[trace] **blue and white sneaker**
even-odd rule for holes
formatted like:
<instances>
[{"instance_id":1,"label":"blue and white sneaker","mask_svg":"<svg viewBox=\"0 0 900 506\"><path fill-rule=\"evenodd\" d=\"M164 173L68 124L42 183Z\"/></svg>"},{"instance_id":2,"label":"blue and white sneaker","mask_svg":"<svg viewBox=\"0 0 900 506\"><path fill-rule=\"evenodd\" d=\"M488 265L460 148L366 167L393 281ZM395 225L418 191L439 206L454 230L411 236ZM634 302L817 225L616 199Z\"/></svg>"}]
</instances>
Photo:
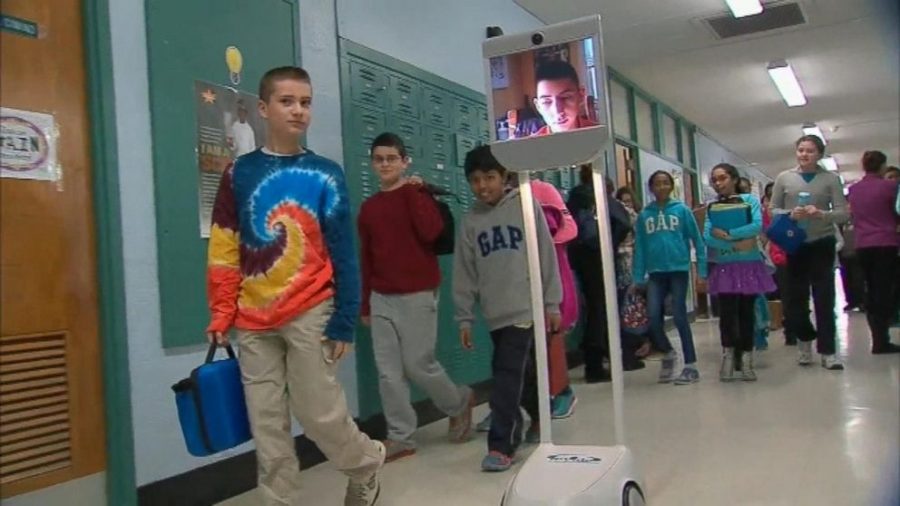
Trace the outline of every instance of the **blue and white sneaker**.
<instances>
[{"instance_id":1,"label":"blue and white sneaker","mask_svg":"<svg viewBox=\"0 0 900 506\"><path fill-rule=\"evenodd\" d=\"M484 457L481 464L482 471L487 472L500 472L508 470L512 466L513 462L512 457L503 454L497 451L490 451L487 456Z\"/></svg>"},{"instance_id":2,"label":"blue and white sneaker","mask_svg":"<svg viewBox=\"0 0 900 506\"><path fill-rule=\"evenodd\" d=\"M694 367L690 367L686 366L682 371L678 378L674 380L674 385L686 385L695 383L699 382L700 378L699 371Z\"/></svg>"},{"instance_id":3,"label":"blue and white sneaker","mask_svg":"<svg viewBox=\"0 0 900 506\"><path fill-rule=\"evenodd\" d=\"M661 362L661 366L658 383L668 383L673 381L674 377L674 368L677 357L677 353L673 350L666 353L663 357Z\"/></svg>"},{"instance_id":4,"label":"blue and white sneaker","mask_svg":"<svg viewBox=\"0 0 900 506\"><path fill-rule=\"evenodd\" d=\"M567 387L564 391L552 399L551 404L551 415L553 419L564 419L569 417L573 414L577 399L571 387Z\"/></svg>"}]
</instances>

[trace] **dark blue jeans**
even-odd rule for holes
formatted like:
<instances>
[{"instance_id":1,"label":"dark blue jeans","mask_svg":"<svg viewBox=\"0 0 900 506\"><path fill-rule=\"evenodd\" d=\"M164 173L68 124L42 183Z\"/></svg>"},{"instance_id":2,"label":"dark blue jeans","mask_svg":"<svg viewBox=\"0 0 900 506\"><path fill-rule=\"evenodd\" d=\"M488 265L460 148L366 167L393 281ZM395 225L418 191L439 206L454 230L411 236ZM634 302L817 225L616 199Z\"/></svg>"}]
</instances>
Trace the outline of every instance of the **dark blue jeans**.
<instances>
[{"instance_id":1,"label":"dark blue jeans","mask_svg":"<svg viewBox=\"0 0 900 506\"><path fill-rule=\"evenodd\" d=\"M488 440L488 451L498 451L508 456L514 455L522 440L523 421L520 406L524 408L534 422L539 419L536 375L534 352L534 329L509 326L495 330L490 333L494 347L492 362L493 386L489 402L492 417Z\"/></svg>"},{"instance_id":2,"label":"dark blue jeans","mask_svg":"<svg viewBox=\"0 0 900 506\"><path fill-rule=\"evenodd\" d=\"M658 348L665 352L673 350L666 336L664 326L664 305L666 296L671 295L674 322L681 340L685 364L692 364L696 362L696 355L691 330L687 316L686 298L689 279L689 272L668 272L650 273L648 287L648 307L651 329L651 337Z\"/></svg>"}]
</instances>

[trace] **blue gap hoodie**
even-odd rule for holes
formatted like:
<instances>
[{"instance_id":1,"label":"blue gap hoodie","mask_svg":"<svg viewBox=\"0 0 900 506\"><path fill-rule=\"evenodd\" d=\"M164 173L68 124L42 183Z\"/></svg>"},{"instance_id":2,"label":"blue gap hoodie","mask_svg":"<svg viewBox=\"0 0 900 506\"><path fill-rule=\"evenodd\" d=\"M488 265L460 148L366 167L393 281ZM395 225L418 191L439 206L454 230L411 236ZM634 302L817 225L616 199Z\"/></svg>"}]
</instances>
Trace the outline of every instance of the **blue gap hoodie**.
<instances>
[{"instance_id":1,"label":"blue gap hoodie","mask_svg":"<svg viewBox=\"0 0 900 506\"><path fill-rule=\"evenodd\" d=\"M707 274L706 248L691 210L681 201L671 199L661 208L655 201L646 206L639 216L635 224L635 248L633 266L633 276L635 284L645 284L647 274L659 272L689 272L691 259L689 242L693 242L698 268L698 273L701 278L706 278Z\"/></svg>"}]
</instances>

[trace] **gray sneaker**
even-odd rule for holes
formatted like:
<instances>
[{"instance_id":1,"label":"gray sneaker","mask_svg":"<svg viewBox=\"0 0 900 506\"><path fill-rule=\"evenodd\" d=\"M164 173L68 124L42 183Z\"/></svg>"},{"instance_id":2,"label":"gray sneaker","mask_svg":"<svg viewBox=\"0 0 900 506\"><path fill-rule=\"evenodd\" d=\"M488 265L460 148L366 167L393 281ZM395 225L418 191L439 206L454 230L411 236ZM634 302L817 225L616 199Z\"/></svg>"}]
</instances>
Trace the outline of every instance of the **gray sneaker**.
<instances>
[{"instance_id":1,"label":"gray sneaker","mask_svg":"<svg viewBox=\"0 0 900 506\"><path fill-rule=\"evenodd\" d=\"M734 348L723 348L722 363L720 369L720 375L719 377L721 382L730 382L735 380L734 361Z\"/></svg>"},{"instance_id":2,"label":"gray sneaker","mask_svg":"<svg viewBox=\"0 0 900 506\"><path fill-rule=\"evenodd\" d=\"M812 341L798 341L797 345L798 347L798 364L802 366L808 366L812 364Z\"/></svg>"},{"instance_id":3,"label":"gray sneaker","mask_svg":"<svg viewBox=\"0 0 900 506\"><path fill-rule=\"evenodd\" d=\"M834 353L830 355L824 355L821 360L822 366L828 370L843 370L844 366L840 360Z\"/></svg>"},{"instance_id":4,"label":"gray sneaker","mask_svg":"<svg viewBox=\"0 0 900 506\"><path fill-rule=\"evenodd\" d=\"M384 462L387 463L409 456L415 455L416 451L416 445L411 441L398 441L387 439L382 441L386 449L386 454Z\"/></svg>"},{"instance_id":5,"label":"gray sneaker","mask_svg":"<svg viewBox=\"0 0 900 506\"><path fill-rule=\"evenodd\" d=\"M475 402L474 392L467 390L466 395L466 406L461 414L449 418L448 433L448 437L451 442L460 443L468 441L472 433L472 413Z\"/></svg>"},{"instance_id":6,"label":"gray sneaker","mask_svg":"<svg viewBox=\"0 0 900 506\"><path fill-rule=\"evenodd\" d=\"M696 368L692 367L685 367L682 371L678 378L674 380L674 385L686 385L695 383L699 382L700 378L699 372Z\"/></svg>"},{"instance_id":7,"label":"gray sneaker","mask_svg":"<svg viewBox=\"0 0 900 506\"><path fill-rule=\"evenodd\" d=\"M662 359L660 372L658 380L658 383L670 383L674 378L674 368L677 357L677 355L674 350L667 353Z\"/></svg>"},{"instance_id":8,"label":"gray sneaker","mask_svg":"<svg viewBox=\"0 0 900 506\"><path fill-rule=\"evenodd\" d=\"M739 379L743 381L750 382L757 381L757 376L754 367L754 351L744 351L742 361L741 375Z\"/></svg>"},{"instance_id":9,"label":"gray sneaker","mask_svg":"<svg viewBox=\"0 0 900 506\"><path fill-rule=\"evenodd\" d=\"M372 506L376 505L380 494L380 474L386 453L384 445L376 440L376 444L381 455L382 461L375 470L367 477L360 480L350 478L346 491L344 506Z\"/></svg>"}]
</instances>

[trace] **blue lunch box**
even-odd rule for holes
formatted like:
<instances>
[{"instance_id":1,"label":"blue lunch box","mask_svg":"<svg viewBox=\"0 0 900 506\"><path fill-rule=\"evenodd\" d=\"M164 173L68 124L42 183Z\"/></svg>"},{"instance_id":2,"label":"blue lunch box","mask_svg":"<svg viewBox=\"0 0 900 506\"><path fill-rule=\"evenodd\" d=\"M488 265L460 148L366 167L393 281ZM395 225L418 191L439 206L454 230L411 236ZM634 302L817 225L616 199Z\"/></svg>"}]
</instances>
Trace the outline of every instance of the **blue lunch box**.
<instances>
[{"instance_id":1,"label":"blue lunch box","mask_svg":"<svg viewBox=\"0 0 900 506\"><path fill-rule=\"evenodd\" d=\"M205 363L194 369L188 377L171 386L174 392L179 421L188 451L191 455L200 457L210 455L239 445L251 439L251 433L239 366L234 350L230 345L225 345L228 355L227 359L214 361L217 344L211 343Z\"/></svg>"}]
</instances>

